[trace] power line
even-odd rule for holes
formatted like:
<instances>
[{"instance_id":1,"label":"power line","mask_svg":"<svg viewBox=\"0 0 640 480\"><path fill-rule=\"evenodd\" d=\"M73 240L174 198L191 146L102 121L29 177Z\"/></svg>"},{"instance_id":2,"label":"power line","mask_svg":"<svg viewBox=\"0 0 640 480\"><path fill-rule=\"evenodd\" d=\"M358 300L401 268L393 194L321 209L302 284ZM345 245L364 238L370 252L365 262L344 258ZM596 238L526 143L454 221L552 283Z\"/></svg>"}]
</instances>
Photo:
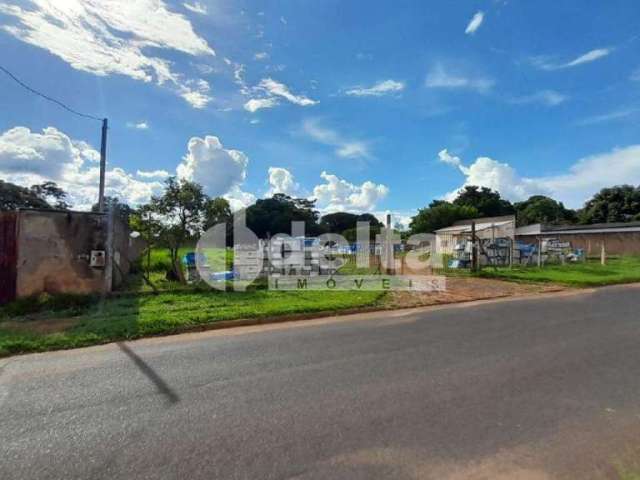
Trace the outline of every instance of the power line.
<instances>
[{"instance_id":1,"label":"power line","mask_svg":"<svg viewBox=\"0 0 640 480\"><path fill-rule=\"evenodd\" d=\"M65 104L38 91L30 87L1 65L0 66L0 70L2 71L17 83L24 88L32 93L41 97L47 100L56 104L66 110L78 116L102 122L103 119L87 114L82 113L75 110L71 108Z\"/></svg>"}]
</instances>

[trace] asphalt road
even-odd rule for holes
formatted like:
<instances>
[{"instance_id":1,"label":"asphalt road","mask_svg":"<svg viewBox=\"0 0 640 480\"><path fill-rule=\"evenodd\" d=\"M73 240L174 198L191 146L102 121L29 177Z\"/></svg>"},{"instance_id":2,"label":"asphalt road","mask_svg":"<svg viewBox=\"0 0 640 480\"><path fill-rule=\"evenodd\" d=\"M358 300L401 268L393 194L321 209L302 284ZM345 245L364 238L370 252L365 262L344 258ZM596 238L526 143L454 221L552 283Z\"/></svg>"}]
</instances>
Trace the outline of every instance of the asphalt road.
<instances>
[{"instance_id":1,"label":"asphalt road","mask_svg":"<svg viewBox=\"0 0 640 480\"><path fill-rule=\"evenodd\" d=\"M507 479L586 478L598 472L607 474L608 460L640 438L640 287L619 287L568 295L432 309L391 312L176 336L63 352L23 356L0 361L0 477L4 479L139 478L160 479L367 479L466 478Z\"/></svg>"}]
</instances>

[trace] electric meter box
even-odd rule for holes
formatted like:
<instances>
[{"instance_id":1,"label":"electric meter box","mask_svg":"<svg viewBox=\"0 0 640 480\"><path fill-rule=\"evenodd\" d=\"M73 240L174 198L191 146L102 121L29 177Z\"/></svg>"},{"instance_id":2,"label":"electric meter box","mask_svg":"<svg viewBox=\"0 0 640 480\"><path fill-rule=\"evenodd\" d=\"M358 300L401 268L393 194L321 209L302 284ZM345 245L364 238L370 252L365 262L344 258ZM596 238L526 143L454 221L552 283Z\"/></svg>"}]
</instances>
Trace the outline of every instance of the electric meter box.
<instances>
[{"instance_id":1,"label":"electric meter box","mask_svg":"<svg viewBox=\"0 0 640 480\"><path fill-rule=\"evenodd\" d=\"M92 250L90 257L90 267L95 268L104 268L106 264L106 255L104 250Z\"/></svg>"}]
</instances>

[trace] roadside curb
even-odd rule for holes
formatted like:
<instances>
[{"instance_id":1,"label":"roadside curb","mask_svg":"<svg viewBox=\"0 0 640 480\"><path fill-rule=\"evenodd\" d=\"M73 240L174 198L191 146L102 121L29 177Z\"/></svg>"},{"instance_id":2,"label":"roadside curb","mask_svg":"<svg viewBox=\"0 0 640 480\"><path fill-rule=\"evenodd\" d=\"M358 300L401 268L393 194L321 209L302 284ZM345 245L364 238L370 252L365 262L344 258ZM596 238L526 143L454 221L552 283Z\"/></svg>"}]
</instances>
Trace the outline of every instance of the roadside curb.
<instances>
[{"instance_id":1,"label":"roadside curb","mask_svg":"<svg viewBox=\"0 0 640 480\"><path fill-rule=\"evenodd\" d=\"M400 312L403 316L447 309L461 308L513 301L522 301L549 298L558 298L591 294L601 290L627 288L640 288L640 283L634 283L599 287L579 288L561 288L551 291L530 293L515 295L505 294L487 298L461 300L424 305L404 307L385 306L381 305L340 310L335 310L255 318L249 318L219 321L206 324L196 325L136 338L115 340L74 348L53 350L44 352L26 352L0 357L0 368L13 358L25 355L41 355L83 350L87 348L98 348L121 342L141 342L147 340L176 337L183 335L193 334L244 327L264 326L288 323L303 325L308 321L310 327L312 320L334 319L347 321L351 317L360 317L375 313L394 312Z\"/></svg>"},{"instance_id":2,"label":"roadside curb","mask_svg":"<svg viewBox=\"0 0 640 480\"><path fill-rule=\"evenodd\" d=\"M343 317L353 317L375 313L394 312L406 312L407 315L450 308L463 307L501 302L536 299L541 297L548 298L583 294L590 293L596 289L563 289L556 291L516 295L505 294L487 298L462 300L437 303L430 305L420 305L407 307L381 306L374 306L336 310L332 310L299 314L282 315L266 317L225 320L182 328L172 332L165 332L132 339L124 339L119 341L134 342L196 333L244 327L263 326L298 322L302 324L306 321L327 319L331 318L349 320ZM100 345L106 345L118 342L112 341Z\"/></svg>"}]
</instances>

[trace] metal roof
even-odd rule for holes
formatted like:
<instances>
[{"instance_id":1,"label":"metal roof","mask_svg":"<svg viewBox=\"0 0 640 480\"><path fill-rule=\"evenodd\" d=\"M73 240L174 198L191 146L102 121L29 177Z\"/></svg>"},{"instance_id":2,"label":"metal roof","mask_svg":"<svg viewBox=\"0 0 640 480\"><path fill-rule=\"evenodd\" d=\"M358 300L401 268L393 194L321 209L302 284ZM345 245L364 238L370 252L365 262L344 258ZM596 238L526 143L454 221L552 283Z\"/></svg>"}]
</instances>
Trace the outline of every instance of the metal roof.
<instances>
[{"instance_id":1,"label":"metal roof","mask_svg":"<svg viewBox=\"0 0 640 480\"><path fill-rule=\"evenodd\" d=\"M570 234L593 233L613 233L636 232L640 232L640 222L619 222L577 225L557 225L535 224L517 228L515 234L519 236L532 235L547 235Z\"/></svg>"},{"instance_id":2,"label":"metal roof","mask_svg":"<svg viewBox=\"0 0 640 480\"><path fill-rule=\"evenodd\" d=\"M494 228L500 228L508 226L513 226L514 224L513 220L506 220L508 221L492 222L476 222L475 227L477 232ZM457 233L467 233L472 231L472 224L464 224L462 225L455 225L436 230L436 233L448 233L452 234Z\"/></svg>"}]
</instances>

